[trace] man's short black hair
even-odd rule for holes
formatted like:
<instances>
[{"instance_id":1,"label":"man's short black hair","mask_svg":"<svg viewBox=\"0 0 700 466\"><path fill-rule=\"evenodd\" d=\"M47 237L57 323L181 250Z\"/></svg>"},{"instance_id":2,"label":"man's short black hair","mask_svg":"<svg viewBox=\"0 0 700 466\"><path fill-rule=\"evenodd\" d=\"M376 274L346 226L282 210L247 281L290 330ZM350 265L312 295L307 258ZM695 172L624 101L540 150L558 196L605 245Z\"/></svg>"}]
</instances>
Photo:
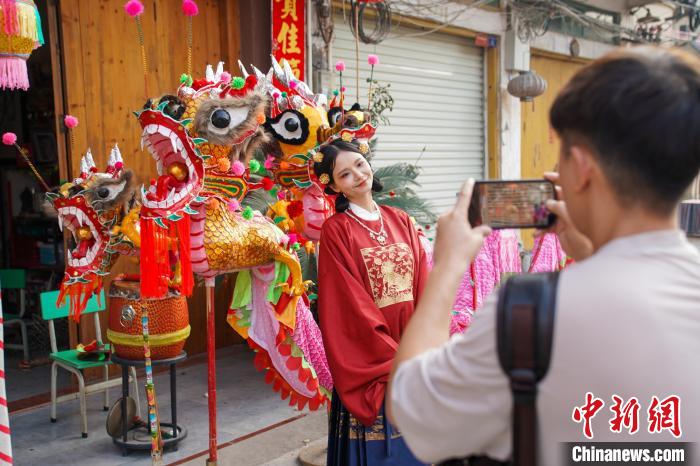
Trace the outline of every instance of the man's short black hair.
<instances>
[{"instance_id":1,"label":"man's short black hair","mask_svg":"<svg viewBox=\"0 0 700 466\"><path fill-rule=\"evenodd\" d=\"M623 205L639 203L651 211L666 215L670 213L700 169L700 59L686 52L656 47L645 46L614 51L580 70L558 95L550 111L551 125L561 137L565 155L569 145L584 144L593 152Z\"/></svg>"}]
</instances>

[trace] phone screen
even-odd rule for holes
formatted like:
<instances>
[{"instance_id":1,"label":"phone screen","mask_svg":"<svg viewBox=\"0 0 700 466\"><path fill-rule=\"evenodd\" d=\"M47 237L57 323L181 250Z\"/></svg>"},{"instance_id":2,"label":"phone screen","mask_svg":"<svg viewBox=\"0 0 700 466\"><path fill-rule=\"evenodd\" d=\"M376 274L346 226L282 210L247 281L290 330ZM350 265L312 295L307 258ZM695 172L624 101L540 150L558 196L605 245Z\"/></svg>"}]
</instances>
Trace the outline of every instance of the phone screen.
<instances>
[{"instance_id":1,"label":"phone screen","mask_svg":"<svg viewBox=\"0 0 700 466\"><path fill-rule=\"evenodd\" d=\"M549 180L540 180L486 181L476 182L469 210L469 220L473 226L484 224L496 229L515 228L545 228L552 225L555 218L547 209L545 204L548 199L555 199L554 186Z\"/></svg>"}]
</instances>

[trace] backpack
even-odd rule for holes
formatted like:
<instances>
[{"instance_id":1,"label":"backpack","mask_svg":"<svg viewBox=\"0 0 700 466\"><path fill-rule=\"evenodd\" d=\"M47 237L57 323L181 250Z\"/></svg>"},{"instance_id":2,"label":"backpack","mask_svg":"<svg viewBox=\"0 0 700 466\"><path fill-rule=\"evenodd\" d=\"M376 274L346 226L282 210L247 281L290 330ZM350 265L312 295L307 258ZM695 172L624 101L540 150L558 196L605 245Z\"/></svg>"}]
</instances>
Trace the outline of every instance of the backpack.
<instances>
[{"instance_id":1,"label":"backpack","mask_svg":"<svg viewBox=\"0 0 700 466\"><path fill-rule=\"evenodd\" d=\"M536 466L537 430L537 413L536 409L537 383L543 379L549 367L553 337L556 297L559 272L526 274L511 277L500 289L497 307L497 347L500 366L509 378L513 400L513 441L512 460L505 463L481 456L447 461L439 464L443 466Z\"/></svg>"}]
</instances>

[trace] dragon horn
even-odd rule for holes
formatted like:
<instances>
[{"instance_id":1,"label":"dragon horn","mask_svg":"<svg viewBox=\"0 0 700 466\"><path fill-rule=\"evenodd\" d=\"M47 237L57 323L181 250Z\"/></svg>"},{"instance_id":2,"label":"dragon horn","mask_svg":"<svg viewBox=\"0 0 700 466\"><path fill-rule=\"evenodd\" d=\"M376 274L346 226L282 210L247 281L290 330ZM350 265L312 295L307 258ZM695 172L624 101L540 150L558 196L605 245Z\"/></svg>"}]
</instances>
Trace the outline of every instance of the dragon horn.
<instances>
[{"instance_id":1,"label":"dragon horn","mask_svg":"<svg viewBox=\"0 0 700 466\"><path fill-rule=\"evenodd\" d=\"M249 75L249 74L245 67L241 61L242 60L238 60L238 65L244 79L246 79Z\"/></svg>"},{"instance_id":2,"label":"dragon horn","mask_svg":"<svg viewBox=\"0 0 700 466\"><path fill-rule=\"evenodd\" d=\"M120 151L116 142L115 145L113 149L115 155L116 161L117 162L122 162L123 165L123 159Z\"/></svg>"},{"instance_id":3,"label":"dragon horn","mask_svg":"<svg viewBox=\"0 0 700 466\"><path fill-rule=\"evenodd\" d=\"M88 149L87 153L85 155L88 170L95 168L96 170L96 166L91 152L91 149Z\"/></svg>"},{"instance_id":4,"label":"dragon horn","mask_svg":"<svg viewBox=\"0 0 700 466\"><path fill-rule=\"evenodd\" d=\"M224 63L223 61L219 61L217 66L217 70L216 70L214 82L219 82L221 79L222 74L223 76L223 69Z\"/></svg>"},{"instance_id":5,"label":"dragon horn","mask_svg":"<svg viewBox=\"0 0 700 466\"><path fill-rule=\"evenodd\" d=\"M284 71L276 59L273 55L271 55L272 69L274 70L274 74L277 79L281 83L286 87L289 87L289 82L286 75Z\"/></svg>"},{"instance_id":6,"label":"dragon horn","mask_svg":"<svg viewBox=\"0 0 700 466\"><path fill-rule=\"evenodd\" d=\"M205 77L206 81L210 82L214 82L215 81L215 77L211 63L206 66Z\"/></svg>"},{"instance_id":7,"label":"dragon horn","mask_svg":"<svg viewBox=\"0 0 700 466\"><path fill-rule=\"evenodd\" d=\"M114 168L114 166L116 163L115 151L113 147L110 152L109 159L108 157L107 171Z\"/></svg>"}]
</instances>

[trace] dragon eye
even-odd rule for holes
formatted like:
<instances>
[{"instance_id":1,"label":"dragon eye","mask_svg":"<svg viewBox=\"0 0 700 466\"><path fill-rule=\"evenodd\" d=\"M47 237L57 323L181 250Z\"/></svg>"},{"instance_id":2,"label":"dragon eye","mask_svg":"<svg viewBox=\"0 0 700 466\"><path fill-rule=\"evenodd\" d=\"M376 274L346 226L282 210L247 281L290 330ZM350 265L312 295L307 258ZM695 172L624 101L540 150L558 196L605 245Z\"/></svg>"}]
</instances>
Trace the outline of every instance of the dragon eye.
<instances>
[{"instance_id":1,"label":"dragon eye","mask_svg":"<svg viewBox=\"0 0 700 466\"><path fill-rule=\"evenodd\" d=\"M285 143L295 145L301 145L306 141L309 135L309 125L308 121L304 115L298 111L294 110L287 110L275 118L267 120L266 125L267 129L273 133L276 138Z\"/></svg>"},{"instance_id":2,"label":"dragon eye","mask_svg":"<svg viewBox=\"0 0 700 466\"><path fill-rule=\"evenodd\" d=\"M227 107L223 108L216 108L210 115L207 131L219 135L226 135L231 129L235 128L245 122L248 117L249 111L248 107Z\"/></svg>"},{"instance_id":3,"label":"dragon eye","mask_svg":"<svg viewBox=\"0 0 700 466\"><path fill-rule=\"evenodd\" d=\"M330 126L334 128L335 125L340 119L342 115L342 108L340 107L333 107L329 109L327 114Z\"/></svg>"},{"instance_id":4,"label":"dragon eye","mask_svg":"<svg viewBox=\"0 0 700 466\"><path fill-rule=\"evenodd\" d=\"M111 202L123 191L126 185L126 181L118 183L113 183L105 184L101 186L97 186L93 188L94 198L92 198L96 201Z\"/></svg>"},{"instance_id":5,"label":"dragon eye","mask_svg":"<svg viewBox=\"0 0 700 466\"><path fill-rule=\"evenodd\" d=\"M216 127L222 129L227 128L231 120L229 113L225 110L221 109L217 109L216 111L212 113L211 118L211 123Z\"/></svg>"},{"instance_id":6,"label":"dragon eye","mask_svg":"<svg viewBox=\"0 0 700 466\"><path fill-rule=\"evenodd\" d=\"M167 115L176 120L179 120L183 115L186 109L185 105L175 96L171 95L167 95L160 98L159 104L160 104L166 101L169 103L163 108L163 113Z\"/></svg>"}]
</instances>

